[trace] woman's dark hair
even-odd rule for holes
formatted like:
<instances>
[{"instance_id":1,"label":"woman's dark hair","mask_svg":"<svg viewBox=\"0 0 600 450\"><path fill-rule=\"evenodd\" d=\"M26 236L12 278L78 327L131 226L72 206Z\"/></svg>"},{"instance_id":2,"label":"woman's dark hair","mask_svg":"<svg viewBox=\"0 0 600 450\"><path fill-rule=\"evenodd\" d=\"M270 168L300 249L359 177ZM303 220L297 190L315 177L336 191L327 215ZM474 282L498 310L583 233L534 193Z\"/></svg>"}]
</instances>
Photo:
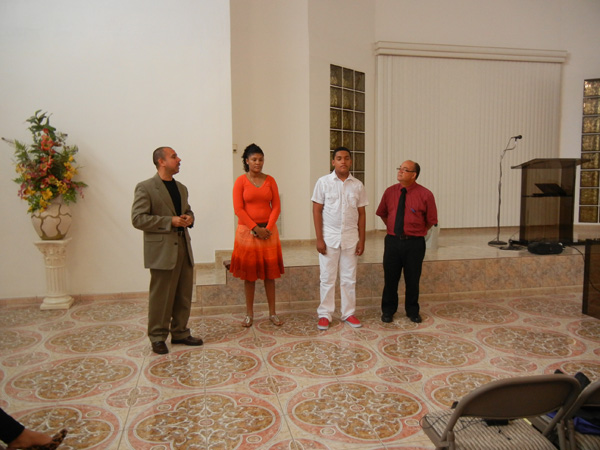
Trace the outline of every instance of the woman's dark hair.
<instances>
[{"instance_id":1,"label":"woman's dark hair","mask_svg":"<svg viewBox=\"0 0 600 450\"><path fill-rule=\"evenodd\" d=\"M260 154L264 156L264 153L261 148L257 145L253 143L251 144L245 148L243 155L242 154L243 165L245 172L249 172L249 166L246 162L246 159L250 158L251 155L256 154Z\"/></svg>"}]
</instances>

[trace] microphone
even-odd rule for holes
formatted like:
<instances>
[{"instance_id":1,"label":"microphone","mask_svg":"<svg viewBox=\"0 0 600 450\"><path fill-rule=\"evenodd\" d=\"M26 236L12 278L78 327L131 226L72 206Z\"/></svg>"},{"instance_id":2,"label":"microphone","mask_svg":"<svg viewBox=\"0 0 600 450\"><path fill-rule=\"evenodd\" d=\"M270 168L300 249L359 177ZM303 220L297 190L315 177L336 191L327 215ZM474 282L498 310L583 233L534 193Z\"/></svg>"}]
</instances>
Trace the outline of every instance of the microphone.
<instances>
[{"instance_id":1,"label":"microphone","mask_svg":"<svg viewBox=\"0 0 600 450\"><path fill-rule=\"evenodd\" d=\"M506 147L502 153L500 157L500 173L498 185L498 201L497 224L497 232L496 239L489 242L488 241L488 245L494 246L507 244L499 239L500 233L501 192L502 180L502 161L507 151L513 151L517 146L517 140L522 139L522 135L518 135L516 136L512 136L508 141ZM504 250L509 250L518 249L518 247L512 246L512 244L508 247L499 247ZM511 141L514 140L512 147L511 145Z\"/></svg>"}]
</instances>

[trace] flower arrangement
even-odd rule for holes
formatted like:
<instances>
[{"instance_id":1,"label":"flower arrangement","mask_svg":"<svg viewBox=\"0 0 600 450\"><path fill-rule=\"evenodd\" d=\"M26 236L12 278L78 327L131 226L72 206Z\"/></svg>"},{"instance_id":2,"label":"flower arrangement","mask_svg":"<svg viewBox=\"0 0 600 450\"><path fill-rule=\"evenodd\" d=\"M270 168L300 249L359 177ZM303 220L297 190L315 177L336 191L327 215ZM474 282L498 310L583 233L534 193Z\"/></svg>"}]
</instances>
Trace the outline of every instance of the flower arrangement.
<instances>
[{"instance_id":1,"label":"flower arrangement","mask_svg":"<svg viewBox=\"0 0 600 450\"><path fill-rule=\"evenodd\" d=\"M33 144L29 145L16 140L1 138L15 148L16 170L18 177L13 180L20 185L18 196L29 203L28 212L32 214L38 211L43 213L52 200L61 197L65 204L76 202L78 193L83 198L83 188L87 186L85 183L72 179L78 173L75 164L75 155L78 151L78 146L66 144L67 134L59 132L49 122L49 115L39 110L26 121L31 125L28 129L33 135Z\"/></svg>"}]
</instances>

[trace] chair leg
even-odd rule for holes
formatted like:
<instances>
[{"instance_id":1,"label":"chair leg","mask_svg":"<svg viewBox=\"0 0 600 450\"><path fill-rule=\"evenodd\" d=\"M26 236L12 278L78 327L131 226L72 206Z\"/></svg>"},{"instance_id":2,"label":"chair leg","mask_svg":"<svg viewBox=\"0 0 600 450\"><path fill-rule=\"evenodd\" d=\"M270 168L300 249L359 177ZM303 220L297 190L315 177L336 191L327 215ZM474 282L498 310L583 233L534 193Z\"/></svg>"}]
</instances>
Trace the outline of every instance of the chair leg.
<instances>
[{"instance_id":1,"label":"chair leg","mask_svg":"<svg viewBox=\"0 0 600 450\"><path fill-rule=\"evenodd\" d=\"M447 440L449 444L448 449L449 450L456 450L455 441L455 436L453 430L450 430L447 435Z\"/></svg>"},{"instance_id":2,"label":"chair leg","mask_svg":"<svg viewBox=\"0 0 600 450\"><path fill-rule=\"evenodd\" d=\"M566 423L565 425L564 421L559 421L556 425L557 434L559 442L559 446L560 450L568 450L567 443L565 435L565 429Z\"/></svg>"},{"instance_id":3,"label":"chair leg","mask_svg":"<svg viewBox=\"0 0 600 450\"><path fill-rule=\"evenodd\" d=\"M577 450L577 444L575 434L574 424L573 420L569 420L567 424L567 432L568 442L570 445L570 449L573 450Z\"/></svg>"}]
</instances>

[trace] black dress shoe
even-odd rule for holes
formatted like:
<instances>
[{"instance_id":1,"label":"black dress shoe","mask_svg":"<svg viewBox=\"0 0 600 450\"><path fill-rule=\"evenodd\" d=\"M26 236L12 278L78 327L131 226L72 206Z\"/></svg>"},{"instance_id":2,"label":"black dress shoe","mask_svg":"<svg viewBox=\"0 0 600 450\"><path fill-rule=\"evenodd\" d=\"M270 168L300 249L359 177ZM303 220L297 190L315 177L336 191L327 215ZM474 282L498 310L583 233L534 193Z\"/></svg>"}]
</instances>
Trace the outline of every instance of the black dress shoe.
<instances>
[{"instance_id":1,"label":"black dress shoe","mask_svg":"<svg viewBox=\"0 0 600 450\"><path fill-rule=\"evenodd\" d=\"M153 342L151 343L153 352L159 354L167 354L169 351L165 341L156 341L158 342Z\"/></svg>"},{"instance_id":2,"label":"black dress shoe","mask_svg":"<svg viewBox=\"0 0 600 450\"><path fill-rule=\"evenodd\" d=\"M393 321L393 315L382 314L381 319L382 322L387 323L392 323Z\"/></svg>"},{"instance_id":3,"label":"black dress shoe","mask_svg":"<svg viewBox=\"0 0 600 450\"><path fill-rule=\"evenodd\" d=\"M418 313L417 315L411 316L409 318L412 322L417 323L421 323L422 321L422 319L420 315Z\"/></svg>"},{"instance_id":4,"label":"black dress shoe","mask_svg":"<svg viewBox=\"0 0 600 450\"><path fill-rule=\"evenodd\" d=\"M171 342L173 344L181 344L189 346L199 346L203 345L203 341L201 338L197 338L190 335L185 338L181 339L172 339Z\"/></svg>"}]
</instances>

